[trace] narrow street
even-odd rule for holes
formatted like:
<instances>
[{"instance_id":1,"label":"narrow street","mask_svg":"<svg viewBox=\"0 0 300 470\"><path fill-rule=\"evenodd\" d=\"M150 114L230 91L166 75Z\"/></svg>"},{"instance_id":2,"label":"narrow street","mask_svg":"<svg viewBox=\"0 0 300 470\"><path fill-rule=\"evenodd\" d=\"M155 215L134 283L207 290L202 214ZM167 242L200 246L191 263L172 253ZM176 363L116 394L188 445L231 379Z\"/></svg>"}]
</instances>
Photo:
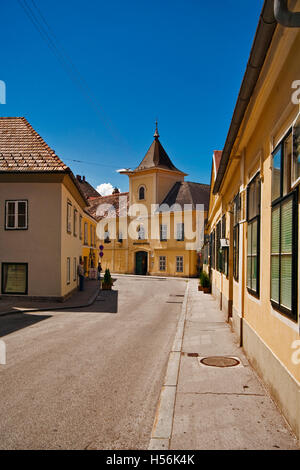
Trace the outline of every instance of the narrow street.
<instances>
[{"instance_id":1,"label":"narrow street","mask_svg":"<svg viewBox=\"0 0 300 470\"><path fill-rule=\"evenodd\" d=\"M15 314L0 318L0 335L7 345L7 365L0 367L0 449L145 449L148 445L159 395L182 304L186 284L184 280L149 279L119 276L114 288L114 293L102 293L91 308L86 310L22 314Z\"/></svg>"}]
</instances>

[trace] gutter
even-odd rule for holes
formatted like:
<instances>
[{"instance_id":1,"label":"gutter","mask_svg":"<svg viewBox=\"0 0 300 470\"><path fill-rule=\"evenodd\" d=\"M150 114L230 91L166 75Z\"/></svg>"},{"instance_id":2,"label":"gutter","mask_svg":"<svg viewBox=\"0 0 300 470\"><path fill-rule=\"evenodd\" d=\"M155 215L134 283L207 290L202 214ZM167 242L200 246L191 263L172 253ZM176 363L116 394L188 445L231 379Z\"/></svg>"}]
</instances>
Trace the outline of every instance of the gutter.
<instances>
[{"instance_id":1,"label":"gutter","mask_svg":"<svg viewBox=\"0 0 300 470\"><path fill-rule=\"evenodd\" d=\"M215 183L213 189L213 195L219 191L233 147L250 101L265 61L277 24L274 12L274 0L265 0L259 21L246 70L241 87L231 123L223 151L219 168Z\"/></svg>"}]
</instances>

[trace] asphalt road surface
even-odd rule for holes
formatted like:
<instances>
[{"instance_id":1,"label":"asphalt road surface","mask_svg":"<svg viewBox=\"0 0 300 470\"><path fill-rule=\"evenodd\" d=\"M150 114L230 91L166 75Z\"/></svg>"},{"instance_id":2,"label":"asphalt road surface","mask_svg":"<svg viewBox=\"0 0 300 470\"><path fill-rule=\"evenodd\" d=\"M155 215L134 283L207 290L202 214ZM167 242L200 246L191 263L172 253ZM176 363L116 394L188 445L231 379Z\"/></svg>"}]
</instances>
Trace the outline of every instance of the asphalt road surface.
<instances>
[{"instance_id":1,"label":"asphalt road surface","mask_svg":"<svg viewBox=\"0 0 300 470\"><path fill-rule=\"evenodd\" d=\"M0 365L0 449L146 449L149 442L157 403L167 364L168 356L173 341L186 287L185 280L119 277L112 293L102 293L94 305L86 310L25 314L16 314L0 318L0 335L7 348L7 365Z\"/></svg>"}]
</instances>

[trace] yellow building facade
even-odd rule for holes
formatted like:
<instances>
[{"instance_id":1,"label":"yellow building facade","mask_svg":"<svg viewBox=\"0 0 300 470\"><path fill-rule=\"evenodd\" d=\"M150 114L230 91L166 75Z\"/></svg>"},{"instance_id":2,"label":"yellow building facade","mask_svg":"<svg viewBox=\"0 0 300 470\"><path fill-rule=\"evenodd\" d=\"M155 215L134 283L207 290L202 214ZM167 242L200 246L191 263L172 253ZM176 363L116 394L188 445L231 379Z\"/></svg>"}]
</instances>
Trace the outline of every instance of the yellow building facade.
<instances>
[{"instance_id":1,"label":"yellow building facade","mask_svg":"<svg viewBox=\"0 0 300 470\"><path fill-rule=\"evenodd\" d=\"M2 223L0 229L1 297L13 296L47 300L66 300L77 288L77 267L82 255L82 242L79 235L79 218L83 216L84 210L88 203L72 172L34 130L25 118L15 117L8 118L2 117L0 121L0 152L2 156L0 163L0 197L3 214Z\"/></svg>"},{"instance_id":2,"label":"yellow building facade","mask_svg":"<svg viewBox=\"0 0 300 470\"><path fill-rule=\"evenodd\" d=\"M99 251L97 246L99 241L97 238L96 232L97 224L96 220L85 211L84 211L80 217L80 221L82 246L82 257L84 269L85 276L88 277L90 276L90 270L97 268L99 259Z\"/></svg>"},{"instance_id":3,"label":"yellow building facade","mask_svg":"<svg viewBox=\"0 0 300 470\"><path fill-rule=\"evenodd\" d=\"M209 196L209 185L183 181L186 175L174 166L160 142L158 132L156 128L153 142L143 160L135 170L124 170L120 172L129 177L129 193L116 194L91 201L92 206L89 212L100 219L98 225L98 236L103 247L102 269L109 268L112 273L125 273L147 275L188 277L198 275L200 246L196 239L197 219L202 220L202 229L204 225L204 220L207 215Z\"/></svg>"},{"instance_id":4,"label":"yellow building facade","mask_svg":"<svg viewBox=\"0 0 300 470\"><path fill-rule=\"evenodd\" d=\"M286 28L277 23L274 17L274 1L265 1L250 57L223 152L215 152L213 159L209 211L207 228L209 236L207 269L211 276L212 290L252 364L266 383L271 393L298 437L300 436L300 351L299 294L300 272L299 229L300 131L299 85L300 73L300 28ZM292 3L295 11L300 11L300 0Z\"/></svg>"}]
</instances>

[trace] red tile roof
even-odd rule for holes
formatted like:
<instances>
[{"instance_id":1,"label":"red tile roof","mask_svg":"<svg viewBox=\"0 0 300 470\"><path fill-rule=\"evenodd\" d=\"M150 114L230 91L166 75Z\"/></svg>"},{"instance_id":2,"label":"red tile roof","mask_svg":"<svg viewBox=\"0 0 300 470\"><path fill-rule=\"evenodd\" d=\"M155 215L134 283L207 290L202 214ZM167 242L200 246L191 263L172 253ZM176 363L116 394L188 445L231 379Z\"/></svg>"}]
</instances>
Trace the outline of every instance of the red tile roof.
<instances>
[{"instance_id":1,"label":"red tile roof","mask_svg":"<svg viewBox=\"0 0 300 470\"><path fill-rule=\"evenodd\" d=\"M0 117L0 172L65 172L68 168L42 138L32 127L24 117Z\"/></svg>"},{"instance_id":2,"label":"red tile roof","mask_svg":"<svg viewBox=\"0 0 300 470\"><path fill-rule=\"evenodd\" d=\"M128 211L129 203L129 193L128 192L124 193L118 193L106 196L102 196L95 198L89 200L89 206L85 211L94 218L99 221L105 217L115 217L113 216L119 217L120 213L120 198L122 198L121 200L123 203L123 198L126 197L126 208ZM106 206L110 206L110 208Z\"/></svg>"},{"instance_id":3,"label":"red tile roof","mask_svg":"<svg viewBox=\"0 0 300 470\"><path fill-rule=\"evenodd\" d=\"M82 177L79 175L77 175L76 178L79 185L87 200L88 199L93 199L97 198L101 196L96 190L94 187L89 184L86 180L84 176Z\"/></svg>"}]
</instances>

